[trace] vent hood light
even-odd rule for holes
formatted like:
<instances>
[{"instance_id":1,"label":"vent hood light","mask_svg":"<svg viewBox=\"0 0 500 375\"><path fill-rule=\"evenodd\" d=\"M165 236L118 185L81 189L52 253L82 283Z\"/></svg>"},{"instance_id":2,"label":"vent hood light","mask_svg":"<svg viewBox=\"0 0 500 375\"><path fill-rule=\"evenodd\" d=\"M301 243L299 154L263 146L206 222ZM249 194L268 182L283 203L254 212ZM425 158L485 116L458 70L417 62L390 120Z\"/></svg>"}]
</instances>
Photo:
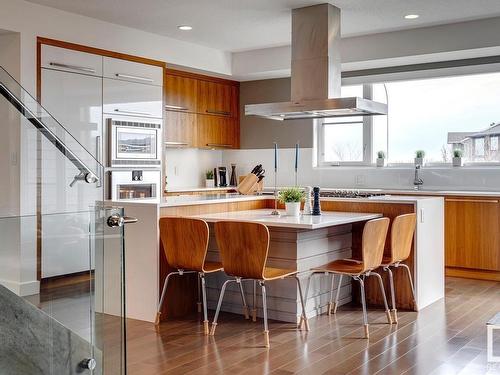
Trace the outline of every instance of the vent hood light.
<instances>
[{"instance_id":1,"label":"vent hood light","mask_svg":"<svg viewBox=\"0 0 500 375\"><path fill-rule=\"evenodd\" d=\"M383 115L387 114L387 105L358 97L340 97L341 79L340 58L339 54L340 44L340 9L330 4L321 4L292 10L292 51L291 74L291 102L286 102L245 105L245 116L257 116L275 120L310 119L336 117Z\"/></svg>"},{"instance_id":2,"label":"vent hood light","mask_svg":"<svg viewBox=\"0 0 500 375\"><path fill-rule=\"evenodd\" d=\"M404 16L405 19L409 19L410 20L419 18L419 15L417 14L409 14Z\"/></svg>"}]
</instances>

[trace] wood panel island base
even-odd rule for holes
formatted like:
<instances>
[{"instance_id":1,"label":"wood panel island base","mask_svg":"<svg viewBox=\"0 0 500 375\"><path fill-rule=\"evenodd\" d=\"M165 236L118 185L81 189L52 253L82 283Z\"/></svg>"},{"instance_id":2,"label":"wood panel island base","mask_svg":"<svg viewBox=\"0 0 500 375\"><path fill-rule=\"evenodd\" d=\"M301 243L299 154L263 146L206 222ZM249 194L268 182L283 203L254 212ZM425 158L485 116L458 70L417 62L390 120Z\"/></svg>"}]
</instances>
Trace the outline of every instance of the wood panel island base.
<instances>
[{"instance_id":1,"label":"wood panel island base","mask_svg":"<svg viewBox=\"0 0 500 375\"><path fill-rule=\"evenodd\" d=\"M294 218L280 217L281 223L276 223L270 213L274 205L273 199L263 196L248 197L231 194L214 195L165 198L160 204L119 202L125 209L125 214L139 218L139 223L127 227L125 232L126 250L126 271L127 317L154 322L159 295L169 266L159 245L158 221L161 216L180 216L201 217L210 223L221 219L258 221L267 225L270 230L269 266L297 269L304 288L311 267L318 266L339 258L359 255L361 231L365 221L378 216L393 218L398 215L413 212L417 214L417 225L410 257L407 262L412 272L416 291L416 303L412 300L408 281L403 272L395 271L397 309L419 310L444 297L444 203L441 197L412 197L388 196L364 199L324 198L322 202L323 218L332 220L326 225L303 222L307 216L301 217L302 224ZM184 276L173 278L169 285L161 319L181 317L196 311L197 293L197 277ZM279 280L268 285L268 306L270 318L288 322L296 322L300 310L297 287L293 280ZM331 277L313 277L307 301L307 312L309 317L325 312L328 303ZM227 278L223 272L207 276L209 307L214 309L222 284ZM228 289L222 310L238 313L243 313L241 299L236 289ZM353 287L348 279L344 278L340 292L340 306L358 298L358 286ZM368 278L366 287L367 301L371 305L382 306L381 295L376 285ZM208 260L219 259L215 238L211 230ZM252 309L253 293L253 282L245 282L244 286L248 304ZM257 297L258 312L262 301ZM385 281L386 291L389 292L387 279ZM385 272L379 270L385 278Z\"/></svg>"}]
</instances>

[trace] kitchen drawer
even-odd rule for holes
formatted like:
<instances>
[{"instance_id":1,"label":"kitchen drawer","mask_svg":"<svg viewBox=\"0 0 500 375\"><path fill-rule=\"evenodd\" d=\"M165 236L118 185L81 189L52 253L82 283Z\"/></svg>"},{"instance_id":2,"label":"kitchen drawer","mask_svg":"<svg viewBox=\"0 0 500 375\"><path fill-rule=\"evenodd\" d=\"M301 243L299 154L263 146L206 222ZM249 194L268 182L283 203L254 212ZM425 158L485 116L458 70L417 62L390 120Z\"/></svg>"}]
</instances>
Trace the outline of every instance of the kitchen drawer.
<instances>
[{"instance_id":1,"label":"kitchen drawer","mask_svg":"<svg viewBox=\"0 0 500 375\"><path fill-rule=\"evenodd\" d=\"M67 49L43 44L41 52L41 66L44 68L71 72L96 76L102 76L103 68L103 60L102 56Z\"/></svg>"},{"instance_id":2,"label":"kitchen drawer","mask_svg":"<svg viewBox=\"0 0 500 375\"><path fill-rule=\"evenodd\" d=\"M103 75L108 78L144 84L159 86L163 86L163 68L161 67L112 58L104 57L103 60Z\"/></svg>"},{"instance_id":3,"label":"kitchen drawer","mask_svg":"<svg viewBox=\"0 0 500 375\"><path fill-rule=\"evenodd\" d=\"M103 112L109 114L129 116L162 118L162 88L158 86L148 85L112 79L103 78Z\"/></svg>"}]
</instances>

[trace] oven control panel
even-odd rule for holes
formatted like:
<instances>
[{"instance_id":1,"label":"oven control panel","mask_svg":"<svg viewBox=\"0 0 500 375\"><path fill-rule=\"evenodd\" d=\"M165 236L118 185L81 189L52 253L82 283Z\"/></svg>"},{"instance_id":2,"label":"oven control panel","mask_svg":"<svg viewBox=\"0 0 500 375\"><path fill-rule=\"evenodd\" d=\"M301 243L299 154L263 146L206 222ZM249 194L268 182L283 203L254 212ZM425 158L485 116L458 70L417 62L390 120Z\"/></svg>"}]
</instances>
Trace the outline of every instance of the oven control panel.
<instances>
[{"instance_id":1,"label":"oven control panel","mask_svg":"<svg viewBox=\"0 0 500 375\"><path fill-rule=\"evenodd\" d=\"M143 181L143 171L141 170L135 170L137 171L132 171L132 181Z\"/></svg>"}]
</instances>

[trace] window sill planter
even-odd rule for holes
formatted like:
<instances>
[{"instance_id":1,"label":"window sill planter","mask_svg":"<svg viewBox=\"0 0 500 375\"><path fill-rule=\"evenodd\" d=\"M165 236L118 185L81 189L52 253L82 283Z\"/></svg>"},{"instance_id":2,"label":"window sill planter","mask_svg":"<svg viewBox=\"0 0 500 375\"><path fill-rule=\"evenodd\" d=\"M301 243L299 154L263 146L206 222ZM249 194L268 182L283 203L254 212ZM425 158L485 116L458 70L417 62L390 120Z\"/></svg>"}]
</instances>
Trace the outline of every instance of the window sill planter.
<instances>
[{"instance_id":1,"label":"window sill planter","mask_svg":"<svg viewBox=\"0 0 500 375\"><path fill-rule=\"evenodd\" d=\"M385 158L377 158L376 161L376 166L379 167L384 167L385 165Z\"/></svg>"},{"instance_id":2,"label":"window sill planter","mask_svg":"<svg viewBox=\"0 0 500 375\"><path fill-rule=\"evenodd\" d=\"M208 188L214 188L214 179L206 179L205 182L205 187Z\"/></svg>"},{"instance_id":3,"label":"window sill planter","mask_svg":"<svg viewBox=\"0 0 500 375\"><path fill-rule=\"evenodd\" d=\"M286 215L289 216L299 217L300 215L300 209L301 203L299 202L286 202L285 205Z\"/></svg>"},{"instance_id":4,"label":"window sill planter","mask_svg":"<svg viewBox=\"0 0 500 375\"><path fill-rule=\"evenodd\" d=\"M453 167L461 167L463 166L462 159L461 157L453 157L452 160Z\"/></svg>"}]
</instances>

